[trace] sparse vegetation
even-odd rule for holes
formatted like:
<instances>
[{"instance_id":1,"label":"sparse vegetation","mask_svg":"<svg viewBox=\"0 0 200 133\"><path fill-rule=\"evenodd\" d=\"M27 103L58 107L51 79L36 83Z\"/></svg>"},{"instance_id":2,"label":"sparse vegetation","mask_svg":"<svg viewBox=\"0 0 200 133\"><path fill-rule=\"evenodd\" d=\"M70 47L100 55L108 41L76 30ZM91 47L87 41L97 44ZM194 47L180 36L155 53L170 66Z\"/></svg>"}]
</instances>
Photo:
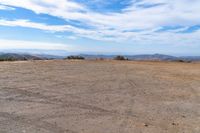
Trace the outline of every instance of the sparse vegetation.
<instances>
[{"instance_id":1,"label":"sparse vegetation","mask_svg":"<svg viewBox=\"0 0 200 133\"><path fill-rule=\"evenodd\" d=\"M7 57L3 58L0 58L0 61L18 61L19 59L12 57ZM25 58L21 59L19 60L28 60Z\"/></svg>"},{"instance_id":2,"label":"sparse vegetation","mask_svg":"<svg viewBox=\"0 0 200 133\"><path fill-rule=\"evenodd\" d=\"M119 55L115 57L114 56L114 60L127 60L129 59L123 56Z\"/></svg>"},{"instance_id":3,"label":"sparse vegetation","mask_svg":"<svg viewBox=\"0 0 200 133\"><path fill-rule=\"evenodd\" d=\"M84 60L85 58L81 56L69 56L66 58L64 59L73 60Z\"/></svg>"},{"instance_id":4,"label":"sparse vegetation","mask_svg":"<svg viewBox=\"0 0 200 133\"><path fill-rule=\"evenodd\" d=\"M41 60L44 59L36 56L25 54L16 54L8 53L6 54L0 54L0 61L19 61L34 60Z\"/></svg>"},{"instance_id":5,"label":"sparse vegetation","mask_svg":"<svg viewBox=\"0 0 200 133\"><path fill-rule=\"evenodd\" d=\"M178 62L185 62L185 61L180 59L178 60L176 61Z\"/></svg>"},{"instance_id":6,"label":"sparse vegetation","mask_svg":"<svg viewBox=\"0 0 200 133\"><path fill-rule=\"evenodd\" d=\"M176 60L176 62L185 63L191 63L191 61L190 61L179 59L180 60Z\"/></svg>"}]
</instances>

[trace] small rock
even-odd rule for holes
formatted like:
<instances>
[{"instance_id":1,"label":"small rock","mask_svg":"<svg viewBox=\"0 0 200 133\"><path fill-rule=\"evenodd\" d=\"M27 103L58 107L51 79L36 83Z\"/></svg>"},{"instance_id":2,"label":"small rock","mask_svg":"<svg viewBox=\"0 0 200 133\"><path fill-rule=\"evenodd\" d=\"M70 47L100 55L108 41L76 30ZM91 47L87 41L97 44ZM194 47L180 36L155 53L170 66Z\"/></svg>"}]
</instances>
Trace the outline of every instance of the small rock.
<instances>
[{"instance_id":1,"label":"small rock","mask_svg":"<svg viewBox=\"0 0 200 133\"><path fill-rule=\"evenodd\" d=\"M144 126L146 127L150 126L148 124L144 123Z\"/></svg>"},{"instance_id":2,"label":"small rock","mask_svg":"<svg viewBox=\"0 0 200 133\"><path fill-rule=\"evenodd\" d=\"M186 118L186 116L182 115L183 118Z\"/></svg>"},{"instance_id":3,"label":"small rock","mask_svg":"<svg viewBox=\"0 0 200 133\"><path fill-rule=\"evenodd\" d=\"M173 121L172 125L177 126L178 124L179 123L174 123Z\"/></svg>"}]
</instances>

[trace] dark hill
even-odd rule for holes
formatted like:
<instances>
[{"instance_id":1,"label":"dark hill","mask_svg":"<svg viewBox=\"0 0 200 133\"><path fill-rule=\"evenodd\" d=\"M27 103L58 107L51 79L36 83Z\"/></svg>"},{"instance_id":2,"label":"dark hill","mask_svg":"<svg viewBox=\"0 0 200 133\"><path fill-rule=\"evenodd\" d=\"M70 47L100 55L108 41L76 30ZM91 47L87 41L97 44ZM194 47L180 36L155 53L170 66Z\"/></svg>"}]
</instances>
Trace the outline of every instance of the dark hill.
<instances>
[{"instance_id":1,"label":"dark hill","mask_svg":"<svg viewBox=\"0 0 200 133\"><path fill-rule=\"evenodd\" d=\"M0 61L16 61L31 60L42 60L46 58L43 58L31 55L27 54L19 54L9 53L3 54L4 53L0 54Z\"/></svg>"},{"instance_id":2,"label":"dark hill","mask_svg":"<svg viewBox=\"0 0 200 133\"><path fill-rule=\"evenodd\" d=\"M146 60L161 61L174 61L178 60L178 57L170 56L170 55L156 54L150 55L146 54L148 55L141 55L127 56L128 59L133 60Z\"/></svg>"},{"instance_id":3,"label":"dark hill","mask_svg":"<svg viewBox=\"0 0 200 133\"><path fill-rule=\"evenodd\" d=\"M178 60L178 58L173 56L158 54L149 55L151 54L146 54L144 55L124 55L124 57L128 58L130 60L150 60L165 61L173 61ZM86 55L82 54L81 56L85 57L87 59L104 58L102 59L112 59L117 55Z\"/></svg>"}]
</instances>

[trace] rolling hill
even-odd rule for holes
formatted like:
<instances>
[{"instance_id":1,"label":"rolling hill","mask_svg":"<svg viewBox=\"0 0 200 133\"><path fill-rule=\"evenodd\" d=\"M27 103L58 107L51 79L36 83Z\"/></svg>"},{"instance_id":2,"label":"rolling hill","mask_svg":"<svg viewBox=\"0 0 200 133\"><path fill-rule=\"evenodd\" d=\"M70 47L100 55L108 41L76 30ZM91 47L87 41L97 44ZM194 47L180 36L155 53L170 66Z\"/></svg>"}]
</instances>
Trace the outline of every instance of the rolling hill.
<instances>
[{"instance_id":1,"label":"rolling hill","mask_svg":"<svg viewBox=\"0 0 200 133\"><path fill-rule=\"evenodd\" d=\"M16 61L31 60L42 60L46 58L42 58L37 56L26 54L22 54L8 53L1 53L0 56L0 61Z\"/></svg>"}]
</instances>

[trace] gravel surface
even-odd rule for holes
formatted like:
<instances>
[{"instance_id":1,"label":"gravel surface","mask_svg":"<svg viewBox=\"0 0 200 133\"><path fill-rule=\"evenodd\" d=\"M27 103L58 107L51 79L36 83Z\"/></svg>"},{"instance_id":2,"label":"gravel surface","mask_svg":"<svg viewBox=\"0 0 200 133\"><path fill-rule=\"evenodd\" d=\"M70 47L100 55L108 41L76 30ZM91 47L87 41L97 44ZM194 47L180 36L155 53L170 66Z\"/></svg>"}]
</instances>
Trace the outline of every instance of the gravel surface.
<instances>
[{"instance_id":1,"label":"gravel surface","mask_svg":"<svg viewBox=\"0 0 200 133\"><path fill-rule=\"evenodd\" d=\"M0 133L200 133L200 63L183 63L161 62L145 62L123 61L29 61L25 62L0 62Z\"/></svg>"}]
</instances>

